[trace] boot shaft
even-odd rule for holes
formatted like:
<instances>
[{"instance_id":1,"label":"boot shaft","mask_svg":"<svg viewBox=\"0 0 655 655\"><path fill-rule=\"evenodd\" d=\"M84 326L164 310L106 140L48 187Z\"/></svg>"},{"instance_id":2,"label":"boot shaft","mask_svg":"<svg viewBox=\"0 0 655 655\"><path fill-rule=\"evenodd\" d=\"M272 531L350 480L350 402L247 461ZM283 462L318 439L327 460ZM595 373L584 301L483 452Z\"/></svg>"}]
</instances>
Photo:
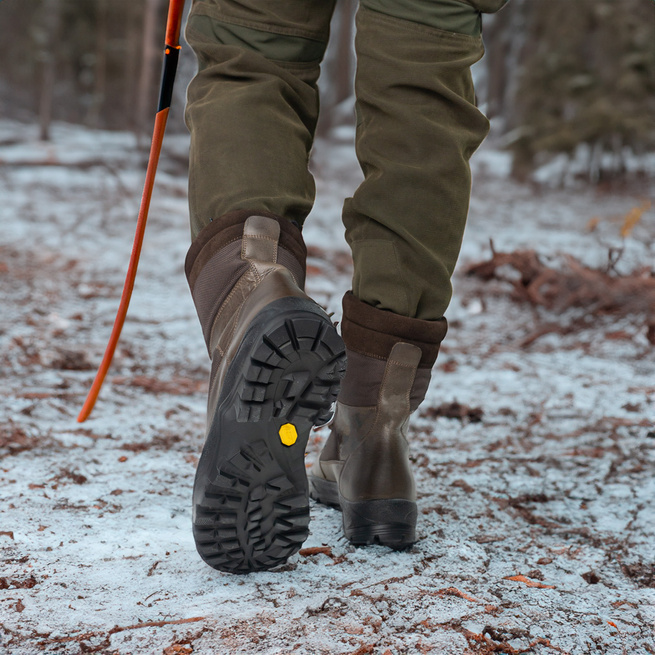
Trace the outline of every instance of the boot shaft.
<instances>
[{"instance_id":1,"label":"boot shaft","mask_svg":"<svg viewBox=\"0 0 655 655\"><path fill-rule=\"evenodd\" d=\"M379 372L379 363L384 365L382 377L378 379L376 404L367 406L353 406L345 403L343 399L352 400L348 395L341 392L332 426L337 452L337 459L343 463L339 476L339 490L341 495L348 500L402 499L414 501L416 497L415 485L410 465L407 431L411 409L411 395L422 350L412 344L401 342L395 344L386 362L369 358L357 372L358 377Z\"/></svg>"},{"instance_id":2,"label":"boot shaft","mask_svg":"<svg viewBox=\"0 0 655 655\"><path fill-rule=\"evenodd\" d=\"M219 334L225 332L226 322L234 318L248 295L268 272L275 268L288 271L290 282L302 292L304 288L305 276L306 248L299 229L289 221L264 212L235 211L211 222L193 242L186 257L185 270L208 350L211 357ZM235 296L241 296L241 301L237 302Z\"/></svg>"},{"instance_id":3,"label":"boot shaft","mask_svg":"<svg viewBox=\"0 0 655 655\"><path fill-rule=\"evenodd\" d=\"M342 331L347 350L348 362L328 440L313 470L315 478L338 486L339 498L343 501L360 503L377 500L398 500L415 502L416 492L409 457L407 434L410 415L424 399L430 380L430 371L447 328L446 320L426 321L404 317L372 307L349 293L344 297Z\"/></svg>"}]
</instances>

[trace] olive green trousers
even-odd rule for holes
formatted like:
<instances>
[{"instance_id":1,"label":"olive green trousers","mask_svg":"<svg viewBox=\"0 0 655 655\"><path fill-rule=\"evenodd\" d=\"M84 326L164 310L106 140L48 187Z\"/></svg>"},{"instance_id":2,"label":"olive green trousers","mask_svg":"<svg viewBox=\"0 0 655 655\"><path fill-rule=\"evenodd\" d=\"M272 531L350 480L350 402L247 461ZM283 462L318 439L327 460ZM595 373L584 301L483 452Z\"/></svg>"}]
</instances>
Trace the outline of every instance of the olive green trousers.
<instances>
[{"instance_id":1,"label":"olive green trousers","mask_svg":"<svg viewBox=\"0 0 655 655\"><path fill-rule=\"evenodd\" d=\"M441 319L452 297L451 277L460 249L470 198L469 159L488 132L488 121L476 107L470 66L482 57L481 13L498 11L508 0L362 0L357 15L356 150L365 181L344 204L343 219L354 262L353 294L368 304L408 317L430 320ZM270 211L302 224L314 204L315 184L307 168L319 111L317 80L328 37L335 0L194 0L185 35L198 57L199 71L189 86L186 118L191 134L189 199L193 237L212 220L232 210Z\"/></svg>"}]
</instances>

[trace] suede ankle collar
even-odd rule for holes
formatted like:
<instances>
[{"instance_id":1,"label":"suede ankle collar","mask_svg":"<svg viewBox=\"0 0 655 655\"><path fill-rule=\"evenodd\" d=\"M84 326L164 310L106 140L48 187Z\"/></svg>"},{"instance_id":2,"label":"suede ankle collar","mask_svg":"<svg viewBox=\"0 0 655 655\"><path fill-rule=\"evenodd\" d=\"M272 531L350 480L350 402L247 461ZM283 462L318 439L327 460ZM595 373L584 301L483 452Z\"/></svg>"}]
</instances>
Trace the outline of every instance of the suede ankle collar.
<instances>
[{"instance_id":1,"label":"suede ankle collar","mask_svg":"<svg viewBox=\"0 0 655 655\"><path fill-rule=\"evenodd\" d=\"M264 216L276 220L280 225L281 231L279 243L281 247L292 253L301 266L305 271L307 251L300 231L294 222L266 211L244 210L235 210L211 221L198 235L191 245L187 254L185 264L185 272L192 290L197 276L209 259L224 246L241 238L243 233L243 225L249 216Z\"/></svg>"},{"instance_id":2,"label":"suede ankle collar","mask_svg":"<svg viewBox=\"0 0 655 655\"><path fill-rule=\"evenodd\" d=\"M367 356L387 360L394 345L401 341L418 346L423 351L419 367L431 369L438 355L439 347L447 332L447 322L445 318L434 321L429 321L401 316L388 311L378 309L358 299L350 290L343 298L343 311L342 336L348 349Z\"/></svg>"}]
</instances>

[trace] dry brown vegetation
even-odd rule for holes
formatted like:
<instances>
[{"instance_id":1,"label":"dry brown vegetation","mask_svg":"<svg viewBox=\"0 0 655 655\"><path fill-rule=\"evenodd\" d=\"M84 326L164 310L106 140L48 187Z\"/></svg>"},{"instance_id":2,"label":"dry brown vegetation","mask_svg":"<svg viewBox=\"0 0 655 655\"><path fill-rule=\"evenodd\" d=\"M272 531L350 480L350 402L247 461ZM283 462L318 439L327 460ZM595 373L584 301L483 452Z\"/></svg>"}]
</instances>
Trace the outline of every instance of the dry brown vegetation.
<instances>
[{"instance_id":1,"label":"dry brown vegetation","mask_svg":"<svg viewBox=\"0 0 655 655\"><path fill-rule=\"evenodd\" d=\"M604 315L626 316L631 315L643 317L649 342L655 345L655 275L651 267L642 267L627 275L619 275L616 271L617 256L610 252L608 264L604 269L596 269L586 266L570 255L563 256L563 268L557 269L545 264L535 250L517 250L510 252L497 252L491 243L492 255L490 259L470 265L465 271L466 275L476 277L484 281L497 280L509 283L512 287L512 297L517 301L543 307L555 314L562 314L570 309L582 310L574 326L593 317ZM557 331L557 326L549 325L538 334Z\"/></svg>"}]
</instances>

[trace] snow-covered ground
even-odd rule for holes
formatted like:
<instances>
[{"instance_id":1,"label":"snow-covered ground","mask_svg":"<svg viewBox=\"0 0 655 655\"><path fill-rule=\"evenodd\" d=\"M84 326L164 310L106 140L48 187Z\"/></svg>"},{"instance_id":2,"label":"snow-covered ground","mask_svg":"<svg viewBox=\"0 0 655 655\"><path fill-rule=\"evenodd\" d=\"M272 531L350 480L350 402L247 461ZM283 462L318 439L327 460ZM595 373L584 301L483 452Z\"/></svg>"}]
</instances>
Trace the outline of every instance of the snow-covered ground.
<instances>
[{"instance_id":1,"label":"snow-covered ground","mask_svg":"<svg viewBox=\"0 0 655 655\"><path fill-rule=\"evenodd\" d=\"M508 286L455 275L456 296L448 313L451 326L425 403L412 423L411 446L420 497L419 542L408 552L394 553L382 547L354 548L341 537L339 512L312 504L311 534L303 550L278 571L238 577L209 569L196 554L190 528L191 486L202 439L208 361L183 273L183 260L189 242L185 178L175 157L186 148L183 137L170 138L164 152L132 304L114 363L93 416L81 426L75 420L105 347L122 286L143 179L143 161L130 136L57 125L51 145L36 142L36 128L0 121L0 651L8 653L221 653L314 654L486 653L655 654L655 354L646 337L643 316L597 318L581 331L548 334L523 347L521 343L544 323L569 319L511 301ZM548 262L569 254L594 267L606 263L609 248L624 247L618 271L653 265L655 246L655 211L646 211L628 239L619 235L625 213L644 202L645 190L599 195L588 189L546 190L508 182L506 154L484 148L475 158L474 198L459 270L490 255L489 239L500 252L532 247ZM350 263L339 220L340 203L360 181L349 132L342 129L336 142L317 144L314 161L320 198L304 232L310 248L308 290L339 317L341 295L349 286ZM440 405L459 401L472 420L441 417ZM312 462L327 434L322 428L310 440L306 463Z\"/></svg>"}]
</instances>

